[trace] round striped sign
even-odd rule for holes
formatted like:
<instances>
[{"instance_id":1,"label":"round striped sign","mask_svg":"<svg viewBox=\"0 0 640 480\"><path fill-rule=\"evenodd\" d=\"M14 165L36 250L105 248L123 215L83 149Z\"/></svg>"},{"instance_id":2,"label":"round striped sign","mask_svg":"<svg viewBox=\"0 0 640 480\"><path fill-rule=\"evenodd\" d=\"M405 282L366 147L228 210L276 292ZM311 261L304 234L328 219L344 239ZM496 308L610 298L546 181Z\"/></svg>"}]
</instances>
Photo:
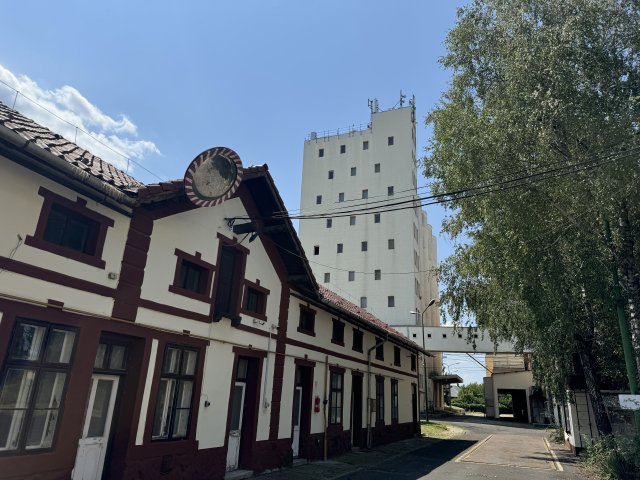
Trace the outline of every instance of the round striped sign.
<instances>
[{"instance_id":1,"label":"round striped sign","mask_svg":"<svg viewBox=\"0 0 640 480\"><path fill-rule=\"evenodd\" d=\"M190 164L185 173L184 179L185 191L187 196L191 202L200 207L208 207L217 205L230 198L238 188L242 179L243 169L240 158L234 150L226 147L214 147L199 154Z\"/></svg>"}]
</instances>

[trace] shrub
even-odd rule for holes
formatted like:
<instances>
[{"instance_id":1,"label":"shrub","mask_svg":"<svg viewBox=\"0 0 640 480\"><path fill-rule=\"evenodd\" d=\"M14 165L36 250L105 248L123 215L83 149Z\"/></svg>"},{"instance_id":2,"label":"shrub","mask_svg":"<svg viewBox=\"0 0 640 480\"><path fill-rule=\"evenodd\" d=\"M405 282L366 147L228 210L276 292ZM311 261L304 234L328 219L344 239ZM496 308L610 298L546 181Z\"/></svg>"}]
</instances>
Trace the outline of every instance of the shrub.
<instances>
[{"instance_id":1,"label":"shrub","mask_svg":"<svg viewBox=\"0 0 640 480\"><path fill-rule=\"evenodd\" d=\"M581 459L582 463L600 474L603 479L612 480L618 479L623 480L636 480L640 479L640 436L636 435L635 437L628 437L622 436L618 437L610 436L606 436L594 441L586 450L585 454Z\"/></svg>"},{"instance_id":2,"label":"shrub","mask_svg":"<svg viewBox=\"0 0 640 480\"><path fill-rule=\"evenodd\" d=\"M550 441L556 443L561 444L565 443L564 429L560 426L550 426L547 430Z\"/></svg>"}]
</instances>

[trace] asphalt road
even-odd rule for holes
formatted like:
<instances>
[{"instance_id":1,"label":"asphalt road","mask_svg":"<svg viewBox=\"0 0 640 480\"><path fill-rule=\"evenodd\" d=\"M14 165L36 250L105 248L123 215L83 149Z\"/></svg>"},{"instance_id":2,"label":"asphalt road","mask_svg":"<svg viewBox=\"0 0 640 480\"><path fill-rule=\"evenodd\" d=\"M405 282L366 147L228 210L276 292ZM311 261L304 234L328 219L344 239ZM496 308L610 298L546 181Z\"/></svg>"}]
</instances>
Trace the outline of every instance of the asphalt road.
<instances>
[{"instance_id":1,"label":"asphalt road","mask_svg":"<svg viewBox=\"0 0 640 480\"><path fill-rule=\"evenodd\" d=\"M521 479L531 480L578 479L582 478L575 470L575 459L561 450L555 450L553 455L545 441L546 434L544 430L536 429L521 424L491 421L472 417L453 417L445 420L463 429L464 433L452 439L441 440L421 448L388 459L384 461L338 477L341 480L411 480L422 479L435 480L502 479L506 480Z\"/></svg>"}]
</instances>

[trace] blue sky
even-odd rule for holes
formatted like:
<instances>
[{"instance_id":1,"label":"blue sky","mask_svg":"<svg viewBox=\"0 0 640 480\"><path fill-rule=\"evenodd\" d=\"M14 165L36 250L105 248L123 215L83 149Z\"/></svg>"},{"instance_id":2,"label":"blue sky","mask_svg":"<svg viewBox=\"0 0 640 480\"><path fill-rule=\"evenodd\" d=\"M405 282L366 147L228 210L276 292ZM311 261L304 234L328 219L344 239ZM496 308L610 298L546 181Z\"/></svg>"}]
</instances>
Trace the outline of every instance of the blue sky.
<instances>
[{"instance_id":1,"label":"blue sky","mask_svg":"<svg viewBox=\"0 0 640 480\"><path fill-rule=\"evenodd\" d=\"M267 163L288 209L298 209L304 138L312 131L332 130L370 121L367 99L377 97L382 110L396 105L401 90L409 97L416 95L418 121L417 139L418 153L424 152L430 133L421 121L439 100L451 75L437 63L443 53L446 33L455 23L457 8L467 2L456 0L439 1L411 0L240 1L138 2L116 0L108 2L43 2L7 2L3 4L3 37L9 40L0 56L0 78L62 117L101 138L104 143L126 155L141 166L130 163L133 175L145 182L181 178L189 162L202 150L223 144L236 150L246 165ZM451 253L453 242L439 233L444 210L430 205L427 212L437 238L440 259ZM79 133L76 141L110 161L126 167L126 160ZM44 123L46 115L19 95L16 108ZM75 129L56 120L49 126L73 140ZM464 377L477 382L480 369L463 360ZM11 106L16 95L0 83L0 99Z\"/></svg>"}]
</instances>

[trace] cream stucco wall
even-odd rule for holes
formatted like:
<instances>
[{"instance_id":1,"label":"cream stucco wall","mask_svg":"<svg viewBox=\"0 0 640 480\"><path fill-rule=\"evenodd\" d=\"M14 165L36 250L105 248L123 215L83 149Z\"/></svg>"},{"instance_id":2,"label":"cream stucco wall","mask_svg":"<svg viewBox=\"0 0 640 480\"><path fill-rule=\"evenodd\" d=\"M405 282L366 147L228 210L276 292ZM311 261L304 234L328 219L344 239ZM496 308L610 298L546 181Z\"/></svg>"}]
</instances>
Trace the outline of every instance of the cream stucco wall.
<instances>
[{"instance_id":1,"label":"cream stucco wall","mask_svg":"<svg viewBox=\"0 0 640 480\"><path fill-rule=\"evenodd\" d=\"M109 273L120 274L121 261L130 221L129 217L115 211L85 196L79 194L45 177L39 175L3 157L0 157L0 177L2 181L0 192L0 203L6 207L2 215L2 229L0 229L0 255L31 265L112 288L117 287L117 279L108 279ZM104 269L99 268L24 244L26 237L34 234L44 199L37 193L41 186L74 202L79 198L86 200L86 207L91 210L114 220L114 226L108 228L102 258L106 264ZM111 298L80 291L7 271L0 273L0 292L43 302L52 299L64 302L65 306L101 315L110 315L113 303Z\"/></svg>"}]
</instances>

